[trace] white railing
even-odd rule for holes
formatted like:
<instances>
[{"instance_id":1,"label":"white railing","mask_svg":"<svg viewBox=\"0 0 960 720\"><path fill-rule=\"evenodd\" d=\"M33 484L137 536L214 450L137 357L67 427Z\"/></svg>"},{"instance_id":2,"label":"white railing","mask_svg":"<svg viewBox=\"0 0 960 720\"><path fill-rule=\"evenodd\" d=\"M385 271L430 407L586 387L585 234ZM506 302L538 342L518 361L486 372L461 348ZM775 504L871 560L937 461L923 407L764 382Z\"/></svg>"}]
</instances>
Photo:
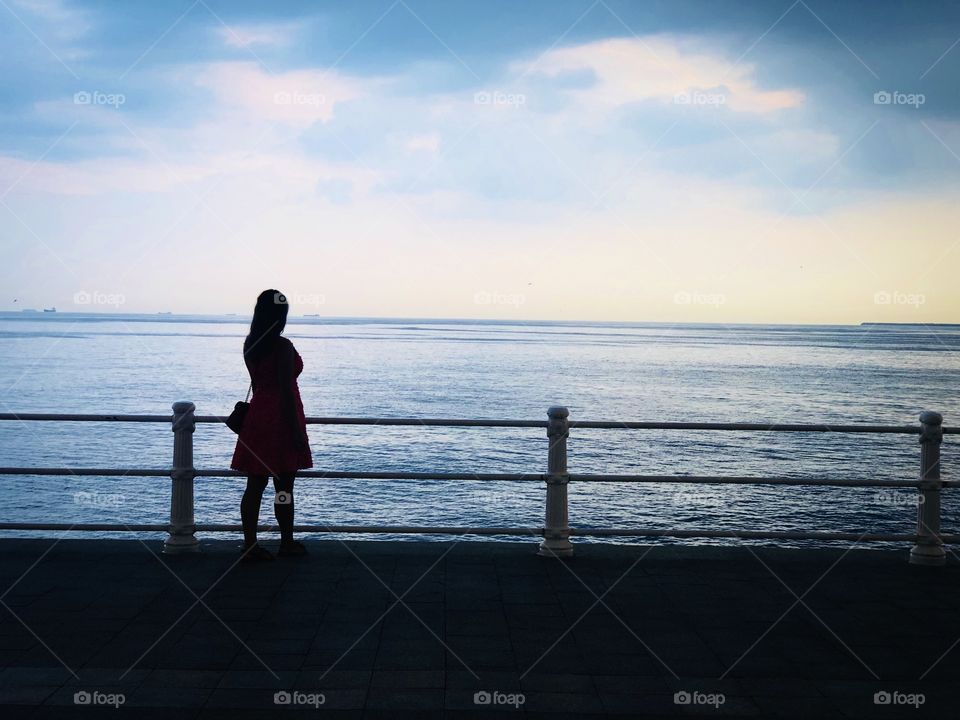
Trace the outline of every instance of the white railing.
<instances>
[{"instance_id":1,"label":"white railing","mask_svg":"<svg viewBox=\"0 0 960 720\"><path fill-rule=\"evenodd\" d=\"M571 421L566 407L549 407L547 421L391 418L308 417L307 424L336 425L546 428L548 441L546 473L480 473L308 470L296 473L301 478L345 479L456 480L535 482L545 483L545 521L543 527L470 527L295 525L297 532L420 534L541 535L540 555L567 557L573 555L572 535L595 536L809 540L882 541L911 542L910 563L925 565L945 564L945 543L960 542L960 535L940 533L940 491L958 483L940 479L940 449L944 434L960 434L960 428L943 428L941 415L928 410L920 415L920 425L867 425ZM917 530L915 534L833 532L631 528L570 528L567 489L570 482L789 485L852 487L914 488L918 490ZM904 434L920 436L920 472L917 480L879 480L868 478L819 478L568 473L567 440L571 428L598 429L861 433ZM168 532L163 550L169 553L198 551L196 532L237 532L241 525L195 523L193 483L196 477L243 477L240 471L194 468L193 437L197 423L223 423L221 416L197 416L192 402L173 403L173 415L26 414L0 413L0 420L37 421L171 423L174 436L173 467L159 469L125 468L1 467L0 475L167 476L171 478L170 524L135 524L0 523L0 530Z\"/></svg>"}]
</instances>

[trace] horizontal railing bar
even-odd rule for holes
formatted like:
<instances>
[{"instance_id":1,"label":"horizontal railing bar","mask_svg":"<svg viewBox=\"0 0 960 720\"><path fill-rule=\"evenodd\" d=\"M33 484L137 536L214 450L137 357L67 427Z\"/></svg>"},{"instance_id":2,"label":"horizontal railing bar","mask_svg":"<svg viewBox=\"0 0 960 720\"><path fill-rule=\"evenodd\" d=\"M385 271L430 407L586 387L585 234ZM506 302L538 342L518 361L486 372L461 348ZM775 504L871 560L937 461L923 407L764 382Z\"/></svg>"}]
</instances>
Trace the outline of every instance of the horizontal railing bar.
<instances>
[{"instance_id":1,"label":"horizontal railing bar","mask_svg":"<svg viewBox=\"0 0 960 720\"><path fill-rule=\"evenodd\" d=\"M894 434L919 434L920 425L867 425L736 423L626 421L593 421L571 420L568 427L586 429L694 430L741 431L865 433ZM307 424L330 425L425 426L464 427L547 428L548 421L533 420L428 418L325 417L306 417ZM140 422L171 423L172 415L76 414L29 413L0 413L0 420L86 422ZM226 416L198 415L194 417L197 423L224 423ZM943 427L944 434L960 434L960 427Z\"/></svg>"},{"instance_id":2,"label":"horizontal railing bar","mask_svg":"<svg viewBox=\"0 0 960 720\"><path fill-rule=\"evenodd\" d=\"M723 476L609 475L598 474L568 474L569 482L714 484L855 487L919 488L921 480L882 480L866 478L801 478L779 477ZM400 480L542 482L548 478L544 473L449 473L372 471L306 470L297 472L297 477L305 479L345 479ZM169 477L172 469L88 468L0 468L0 475L68 476ZM246 473L232 470L208 470L198 469L193 472L194 477L246 477ZM940 481L943 489L960 485L960 481Z\"/></svg>"},{"instance_id":3,"label":"horizontal railing bar","mask_svg":"<svg viewBox=\"0 0 960 720\"><path fill-rule=\"evenodd\" d=\"M0 413L0 420L35 421L93 422L132 422L155 423L172 423L172 415L101 414L64 414L42 413Z\"/></svg>"},{"instance_id":4,"label":"horizontal railing bar","mask_svg":"<svg viewBox=\"0 0 960 720\"><path fill-rule=\"evenodd\" d=\"M297 472L297 478L322 479L423 480L441 480L450 481L469 480L492 481L544 481L545 477L543 473L453 473L365 471L326 471L305 470ZM113 476L170 477L172 469L89 468L41 468L23 467L21 468L0 468L0 475L76 476ZM192 472L194 477L246 477L248 473L232 470L205 470L199 469Z\"/></svg>"},{"instance_id":5,"label":"horizontal railing bar","mask_svg":"<svg viewBox=\"0 0 960 720\"><path fill-rule=\"evenodd\" d=\"M707 538L803 540L837 540L858 542L915 542L919 536L911 534L813 531L768 531L646 528L627 529L583 527L571 529L571 534L584 536ZM306 533L385 534L425 534L543 536L543 527L501 527L397 526L305 525L294 525L294 532ZM167 532L170 525L150 524L122 524L13 523L0 523L0 531L70 531ZM242 524L197 524L196 530L202 532L242 532ZM954 543L960 541L960 534L940 534L943 542ZM259 525L258 532L278 532L278 525Z\"/></svg>"},{"instance_id":6,"label":"horizontal railing bar","mask_svg":"<svg viewBox=\"0 0 960 720\"><path fill-rule=\"evenodd\" d=\"M530 473L452 473L406 472L372 471L339 471L306 470L297 472L297 478L326 479L324 478L361 479L408 480L433 480L456 481L460 480L537 482L545 480L545 474L536 472Z\"/></svg>"},{"instance_id":7,"label":"horizontal railing bar","mask_svg":"<svg viewBox=\"0 0 960 720\"><path fill-rule=\"evenodd\" d=\"M585 536L658 537L696 538L767 539L796 540L888 541L909 542L918 540L917 534L858 533L852 532L804 531L774 531L718 530L644 529L571 528L571 534ZM960 535L940 535L944 541L954 542Z\"/></svg>"},{"instance_id":8,"label":"horizontal railing bar","mask_svg":"<svg viewBox=\"0 0 960 720\"><path fill-rule=\"evenodd\" d=\"M640 429L663 430L707 430L730 431L817 432L856 433L919 434L920 425L853 425L742 423L680 422L626 421L582 421L570 420L569 428L594 429ZM960 428L944 429L945 433L960 432Z\"/></svg>"},{"instance_id":9,"label":"horizontal railing bar","mask_svg":"<svg viewBox=\"0 0 960 720\"><path fill-rule=\"evenodd\" d=\"M672 476L650 475L609 475L576 473L568 475L570 482L638 483L719 484L758 485L811 486L916 488L921 486L920 480L883 480L867 478L801 478L779 477L727 476ZM943 487L950 487L950 481L942 481Z\"/></svg>"},{"instance_id":10,"label":"horizontal railing bar","mask_svg":"<svg viewBox=\"0 0 960 720\"><path fill-rule=\"evenodd\" d=\"M306 424L337 425L419 426L478 427L546 428L549 422L537 420L481 419L419 418L371 418L349 417L308 417L306 419Z\"/></svg>"},{"instance_id":11,"label":"horizontal railing bar","mask_svg":"<svg viewBox=\"0 0 960 720\"><path fill-rule=\"evenodd\" d=\"M171 469L97 468L38 468L26 467L20 468L15 467L11 468L0 468L0 475L70 476L102 476L106 477L117 476L156 477L170 477Z\"/></svg>"},{"instance_id":12,"label":"horizontal railing bar","mask_svg":"<svg viewBox=\"0 0 960 720\"><path fill-rule=\"evenodd\" d=\"M122 524L100 523L80 523L76 524L64 523L0 523L0 531L6 530L17 531L67 531L90 532L102 531L135 532L169 532L170 524Z\"/></svg>"},{"instance_id":13,"label":"horizontal railing bar","mask_svg":"<svg viewBox=\"0 0 960 720\"><path fill-rule=\"evenodd\" d=\"M307 525L296 524L293 528L295 532L365 533L388 534L466 534L489 535L530 535L542 537L544 528L534 527L470 527L390 526ZM44 530L75 531L167 532L171 526L167 524L115 524L93 523L74 524L62 523L0 523L0 531L7 530L40 531ZM195 529L201 532L242 532L242 524L196 524ZM258 532L276 532L280 530L277 525L259 525Z\"/></svg>"}]
</instances>

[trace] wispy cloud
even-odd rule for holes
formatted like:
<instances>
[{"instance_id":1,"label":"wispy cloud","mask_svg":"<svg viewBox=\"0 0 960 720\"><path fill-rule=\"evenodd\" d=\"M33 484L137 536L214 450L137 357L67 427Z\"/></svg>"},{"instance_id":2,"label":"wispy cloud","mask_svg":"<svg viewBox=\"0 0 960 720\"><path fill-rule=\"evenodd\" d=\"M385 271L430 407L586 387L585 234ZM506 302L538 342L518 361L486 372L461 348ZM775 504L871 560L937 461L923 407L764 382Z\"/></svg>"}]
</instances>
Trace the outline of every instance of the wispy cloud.
<instances>
[{"instance_id":1,"label":"wispy cloud","mask_svg":"<svg viewBox=\"0 0 960 720\"><path fill-rule=\"evenodd\" d=\"M720 55L690 48L693 43L689 39L656 36L644 38L616 38L551 50L534 61L516 65L521 73L561 78L589 72L588 79L564 92L577 99L581 107L596 110L608 110L629 104L647 101L674 103L685 96L696 102L696 93L714 94L720 102L736 112L767 113L800 106L805 98L801 91L789 88L767 90L758 86L752 65L739 65L728 72L730 60Z\"/></svg>"},{"instance_id":2,"label":"wispy cloud","mask_svg":"<svg viewBox=\"0 0 960 720\"><path fill-rule=\"evenodd\" d=\"M261 47L286 47L299 42L302 29L301 23L286 23L282 24L269 24L218 26L215 30L218 35L227 46L238 48Z\"/></svg>"},{"instance_id":3,"label":"wispy cloud","mask_svg":"<svg viewBox=\"0 0 960 720\"><path fill-rule=\"evenodd\" d=\"M279 73L269 73L255 61L245 62L225 62L215 63L199 68L196 75L196 84L209 90L221 108L238 110L252 117L304 128L318 122L327 122L333 117L335 108L338 104L362 97L374 82L356 80L337 73L321 70L298 70Z\"/></svg>"}]
</instances>

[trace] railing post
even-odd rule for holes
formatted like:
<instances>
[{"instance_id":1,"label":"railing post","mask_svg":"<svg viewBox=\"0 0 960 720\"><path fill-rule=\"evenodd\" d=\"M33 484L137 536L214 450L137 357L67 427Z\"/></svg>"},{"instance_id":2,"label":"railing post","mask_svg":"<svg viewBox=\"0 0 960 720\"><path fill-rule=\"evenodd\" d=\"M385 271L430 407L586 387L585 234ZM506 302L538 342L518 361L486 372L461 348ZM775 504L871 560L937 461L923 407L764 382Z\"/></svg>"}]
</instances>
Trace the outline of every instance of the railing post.
<instances>
[{"instance_id":1,"label":"railing post","mask_svg":"<svg viewBox=\"0 0 960 720\"><path fill-rule=\"evenodd\" d=\"M192 402L180 401L173 404L173 413L172 428L174 436L173 464L171 474L172 484L169 534L164 544L164 553L199 552L199 544L195 536L194 499L193 435L195 428L195 406Z\"/></svg>"},{"instance_id":2,"label":"railing post","mask_svg":"<svg viewBox=\"0 0 960 720\"><path fill-rule=\"evenodd\" d=\"M538 554L542 556L569 557L573 555L573 547L569 539L570 533L568 522L568 493L567 438L569 433L568 408L559 406L553 406L548 409L548 459L546 481L546 504L544 538L540 545Z\"/></svg>"},{"instance_id":3,"label":"railing post","mask_svg":"<svg viewBox=\"0 0 960 720\"><path fill-rule=\"evenodd\" d=\"M917 542L911 550L909 563L923 565L944 565L946 560L945 552L940 534L940 493L942 485L940 471L940 448L943 436L942 417L938 412L926 411L920 415L921 429L920 435L921 453L921 467L919 495Z\"/></svg>"}]
</instances>

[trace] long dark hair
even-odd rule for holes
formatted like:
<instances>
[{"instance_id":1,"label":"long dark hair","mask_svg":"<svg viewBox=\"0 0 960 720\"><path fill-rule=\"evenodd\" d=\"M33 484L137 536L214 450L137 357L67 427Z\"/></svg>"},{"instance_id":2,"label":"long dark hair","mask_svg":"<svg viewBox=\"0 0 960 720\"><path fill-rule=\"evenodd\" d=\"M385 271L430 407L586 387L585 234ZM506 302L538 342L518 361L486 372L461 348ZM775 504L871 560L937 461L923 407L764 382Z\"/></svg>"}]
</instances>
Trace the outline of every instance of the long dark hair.
<instances>
[{"instance_id":1,"label":"long dark hair","mask_svg":"<svg viewBox=\"0 0 960 720\"><path fill-rule=\"evenodd\" d=\"M249 333L244 342L244 357L247 362L256 361L274 349L279 338L285 327L289 307L285 294L275 289L270 289L262 291L257 299L250 327Z\"/></svg>"}]
</instances>

